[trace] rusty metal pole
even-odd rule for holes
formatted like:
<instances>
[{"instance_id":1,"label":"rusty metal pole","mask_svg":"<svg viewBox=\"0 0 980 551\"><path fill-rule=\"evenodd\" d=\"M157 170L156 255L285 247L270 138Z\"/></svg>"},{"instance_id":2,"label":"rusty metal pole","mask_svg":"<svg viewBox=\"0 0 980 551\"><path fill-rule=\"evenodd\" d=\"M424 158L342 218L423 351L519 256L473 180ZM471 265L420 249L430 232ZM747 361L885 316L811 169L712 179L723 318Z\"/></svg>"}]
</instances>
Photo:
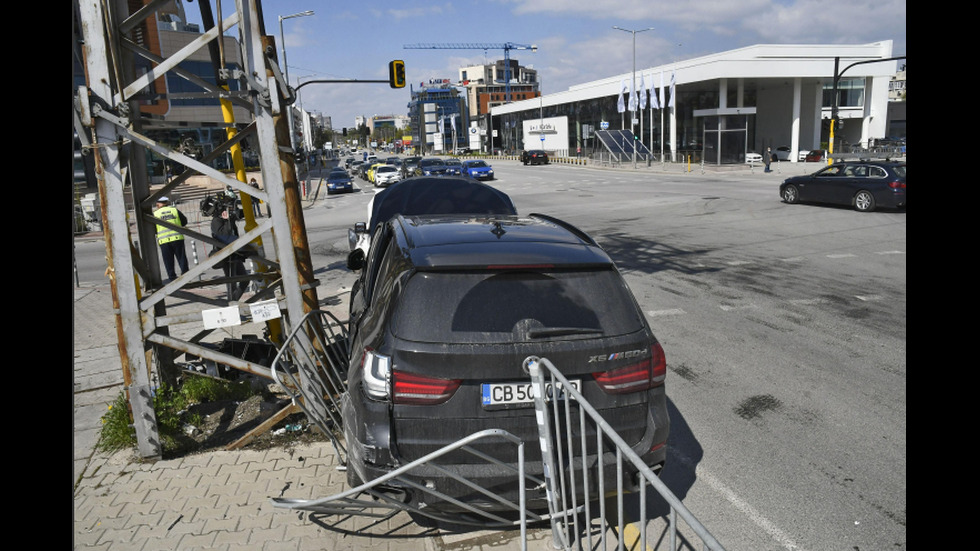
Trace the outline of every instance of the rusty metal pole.
<instances>
[{"instance_id":1,"label":"rusty metal pole","mask_svg":"<svg viewBox=\"0 0 980 551\"><path fill-rule=\"evenodd\" d=\"M295 168L295 153L292 148L287 117L291 116L290 106L282 104L278 114L273 117L277 141L280 151L280 166L282 175L287 219L289 220L294 255L296 260L297 276L303 292L304 313L317 309L319 304L316 291L316 281L314 277L302 206L302 200ZM276 53L274 37L263 36L263 45L268 52ZM272 69L267 67L267 76L274 77ZM282 98L275 98L281 102Z\"/></svg>"}]
</instances>

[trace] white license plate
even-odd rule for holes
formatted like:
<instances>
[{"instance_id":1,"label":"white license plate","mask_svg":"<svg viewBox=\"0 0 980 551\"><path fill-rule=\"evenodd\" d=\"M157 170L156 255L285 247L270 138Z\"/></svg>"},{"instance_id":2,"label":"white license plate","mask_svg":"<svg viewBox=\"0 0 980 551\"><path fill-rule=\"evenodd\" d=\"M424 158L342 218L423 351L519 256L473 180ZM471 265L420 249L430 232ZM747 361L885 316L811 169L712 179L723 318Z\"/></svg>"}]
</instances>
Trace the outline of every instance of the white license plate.
<instances>
[{"instance_id":1,"label":"white license plate","mask_svg":"<svg viewBox=\"0 0 980 551\"><path fill-rule=\"evenodd\" d=\"M524 382L522 383L482 383L482 405L489 406L520 404L533 404L532 382ZM551 400L555 394L553 384L547 383L545 393L547 400ZM562 384L557 382L558 394L558 399L562 400L566 399L566 394L562 389ZM580 380L570 380L570 384L576 391L581 391L581 385Z\"/></svg>"}]
</instances>

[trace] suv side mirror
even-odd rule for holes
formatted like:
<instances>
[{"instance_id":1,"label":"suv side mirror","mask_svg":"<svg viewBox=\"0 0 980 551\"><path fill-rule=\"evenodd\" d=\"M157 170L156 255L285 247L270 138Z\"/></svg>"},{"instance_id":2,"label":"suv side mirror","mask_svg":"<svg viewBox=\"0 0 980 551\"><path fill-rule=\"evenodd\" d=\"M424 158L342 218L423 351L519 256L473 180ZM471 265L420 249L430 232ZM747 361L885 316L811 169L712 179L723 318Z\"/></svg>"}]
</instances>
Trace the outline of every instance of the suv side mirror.
<instances>
[{"instance_id":1,"label":"suv side mirror","mask_svg":"<svg viewBox=\"0 0 980 551\"><path fill-rule=\"evenodd\" d=\"M347 268L353 271L358 271L364 267L365 260L365 256L363 250L359 249L355 249L349 253L347 260Z\"/></svg>"}]
</instances>

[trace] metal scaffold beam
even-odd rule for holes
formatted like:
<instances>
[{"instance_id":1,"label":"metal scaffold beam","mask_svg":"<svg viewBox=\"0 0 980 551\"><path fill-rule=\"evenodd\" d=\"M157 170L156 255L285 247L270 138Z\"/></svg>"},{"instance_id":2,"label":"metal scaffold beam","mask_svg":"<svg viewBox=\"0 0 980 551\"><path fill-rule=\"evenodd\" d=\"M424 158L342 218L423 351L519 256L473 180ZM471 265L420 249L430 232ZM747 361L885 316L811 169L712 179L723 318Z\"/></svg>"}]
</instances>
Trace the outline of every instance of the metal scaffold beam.
<instances>
[{"instance_id":1,"label":"metal scaffold beam","mask_svg":"<svg viewBox=\"0 0 980 551\"><path fill-rule=\"evenodd\" d=\"M209 287L224 289L229 279L210 276L224 259L247 253L256 268L248 276L258 291L244 302L231 295L220 307L232 309L241 319L255 321L255 306L260 304L267 337L274 346L285 342L289 325L298 326L306 313L317 308L317 300L294 161L287 128L288 89L276 64L274 39L264 33L260 0L237 0L232 14L212 18L209 0L194 3L201 8L205 31L189 44L167 58L149 38L157 28L157 12L170 4L159 0L145 0L141 9L131 11L132 2L121 0L74 0L73 8L87 84L73 91L74 127L85 129L87 149L95 163L120 356L140 455L146 458L160 457L162 449L152 404L156 386L176 380L180 370L174 366L175 358L186 353L257 375L271 377L268 367L222 352L207 342L215 328L200 321L216 306L214 298L200 291ZM152 216L154 202L193 174L204 175L235 193L246 208L254 201L267 202L269 218L258 224L251 208L245 209L245 232L229 246L187 227L169 226ZM153 133L155 128L189 123L177 120L155 121L144 105L168 99L168 86L160 84L169 76L193 82L220 105L228 140L202 159ZM161 273L156 231L162 225L213 247L215 253L172 281L165 281ZM184 174L152 192L147 160L152 156L180 166ZM200 50L207 50L215 68L214 83L190 74L179 65ZM264 190L247 184L240 144L247 137L251 150L257 150ZM191 337L171 336L170 327L179 320L199 321L202 329ZM230 155L235 169L231 176L210 167L209 160L220 154ZM249 114L247 120L235 120L235 105ZM234 36L235 49L228 50L229 36ZM237 83L233 93L227 83Z\"/></svg>"}]
</instances>

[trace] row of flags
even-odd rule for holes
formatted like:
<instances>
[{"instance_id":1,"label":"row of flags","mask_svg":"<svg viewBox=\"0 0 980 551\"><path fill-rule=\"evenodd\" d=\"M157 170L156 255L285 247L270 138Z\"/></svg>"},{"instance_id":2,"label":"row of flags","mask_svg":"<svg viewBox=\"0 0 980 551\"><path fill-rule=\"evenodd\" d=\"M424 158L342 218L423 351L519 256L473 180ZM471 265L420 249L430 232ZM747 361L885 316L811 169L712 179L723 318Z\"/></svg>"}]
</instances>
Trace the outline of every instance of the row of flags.
<instances>
[{"instance_id":1,"label":"row of flags","mask_svg":"<svg viewBox=\"0 0 980 551\"><path fill-rule=\"evenodd\" d=\"M674 106L675 88L675 72L671 73L669 84L670 91L668 100L665 105L665 98L664 75L661 70L660 78L659 97L653 88L653 75L650 75L649 83L645 83L647 79L642 73L638 91L633 90L633 79L623 79L620 93L618 95L618 112L622 113L627 110L626 100L623 95L628 93L628 110L633 111L646 108L648 94L651 109L669 108Z\"/></svg>"},{"instance_id":2,"label":"row of flags","mask_svg":"<svg viewBox=\"0 0 980 551\"><path fill-rule=\"evenodd\" d=\"M438 129L440 133L445 134L445 128L444 121L447 116L439 117L438 124ZM453 114L447 117L451 119L452 131L455 132L456 130L456 118L458 114Z\"/></svg>"}]
</instances>

